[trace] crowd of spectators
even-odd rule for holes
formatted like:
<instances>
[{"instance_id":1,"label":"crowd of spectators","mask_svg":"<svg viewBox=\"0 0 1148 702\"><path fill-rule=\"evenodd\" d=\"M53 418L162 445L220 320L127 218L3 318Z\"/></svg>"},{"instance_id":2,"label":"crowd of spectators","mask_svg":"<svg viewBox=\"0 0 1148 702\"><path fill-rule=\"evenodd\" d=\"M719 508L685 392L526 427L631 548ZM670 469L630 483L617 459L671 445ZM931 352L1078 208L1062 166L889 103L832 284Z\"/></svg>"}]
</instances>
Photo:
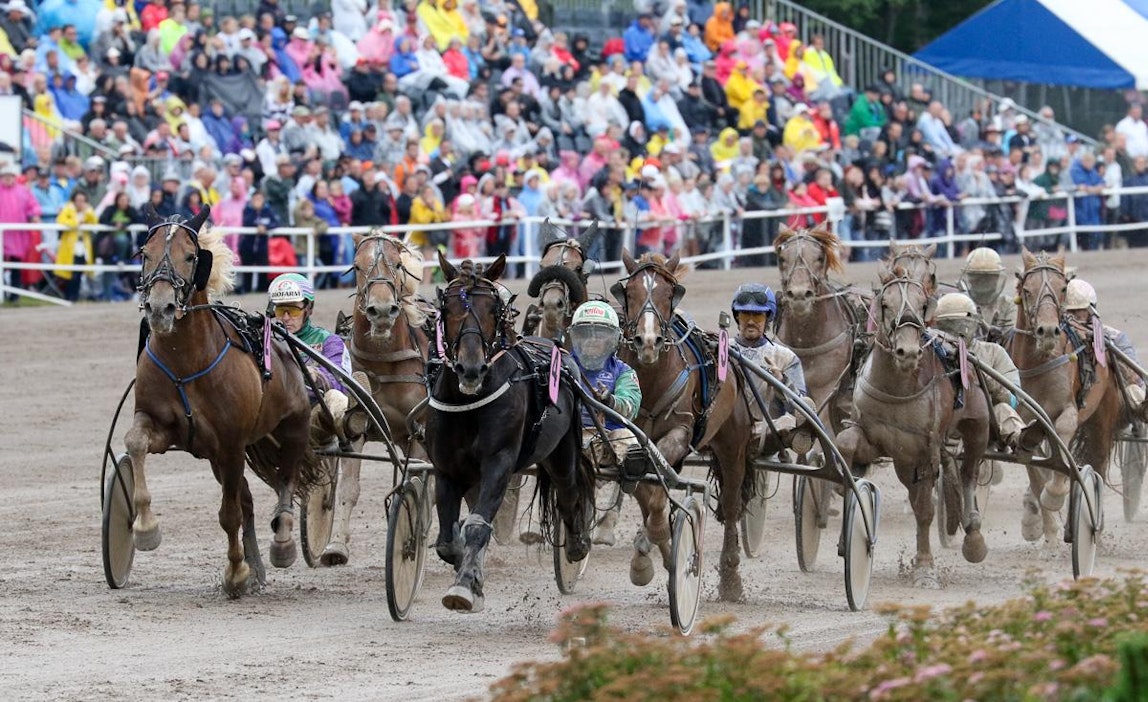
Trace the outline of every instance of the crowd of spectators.
<instances>
[{"instance_id":1,"label":"crowd of spectators","mask_svg":"<svg viewBox=\"0 0 1148 702\"><path fill-rule=\"evenodd\" d=\"M35 6L14 0L0 5L0 96L18 95L31 112L20 164L10 159L0 169L0 222L57 222L61 233L6 231L3 254L8 260L125 263L138 243L130 230L148 203L162 216L191 215L210 205L215 225L257 228L261 236L233 236L233 248L245 264L289 267L302 261L305 238L275 235L282 226L314 228L323 264L347 265L354 250L350 235L331 233L344 226L462 224L452 229L412 230L406 237L428 251L445 246L456 257L522 252L521 217L538 216L637 226L637 250L707 252L724 245L720 215L731 215L734 247L768 245L780 224L809 226L825 222L826 214L794 214L780 218L742 217L749 212L831 206L844 211L836 231L846 241L910 239L946 230L1000 233L1002 250L1016 249L1016 229L1063 225L1071 192L1079 225L1148 220L1148 195L1103 195L1111 185L1148 185L1148 129L1138 104L1104 133L1099 154L1059 130L1048 107L1034 123L1008 99L955 116L920 83L904 84L892 69L862 87L844 83L820 35L803 44L796 25L751 19L747 6L680 0L640 6L622 34L601 40L547 26L536 0L381 0L336 0L312 17L290 16L276 0L260 0L254 14L219 17L192 0L47 0ZM49 281L68 297L129 298L134 290L130 274L87 276L61 270ZM622 242L620 227L609 228L595 255L616 259ZM1114 237L1090 233L1081 240L1088 249L1114 245ZM1002 195L1020 195L1020 204L961 204ZM244 289L264 287L266 276L247 276ZM855 247L853 258L876 257L879 249ZM36 285L38 273L26 272L11 282ZM110 228L94 235L79 227L94 222Z\"/></svg>"}]
</instances>

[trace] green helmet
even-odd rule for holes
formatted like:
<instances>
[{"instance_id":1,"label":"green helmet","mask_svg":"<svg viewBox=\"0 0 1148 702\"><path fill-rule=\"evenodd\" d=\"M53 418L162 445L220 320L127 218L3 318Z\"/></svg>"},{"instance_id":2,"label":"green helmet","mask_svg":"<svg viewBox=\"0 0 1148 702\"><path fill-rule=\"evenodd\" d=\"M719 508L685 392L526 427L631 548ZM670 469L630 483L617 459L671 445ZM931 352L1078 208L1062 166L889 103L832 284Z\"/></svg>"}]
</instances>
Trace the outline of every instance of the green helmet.
<instances>
[{"instance_id":1,"label":"green helmet","mask_svg":"<svg viewBox=\"0 0 1148 702\"><path fill-rule=\"evenodd\" d=\"M305 276L295 273L286 273L275 278L270 284L268 290L269 298L272 304L279 304L297 302L314 301L315 297L313 284Z\"/></svg>"},{"instance_id":2,"label":"green helmet","mask_svg":"<svg viewBox=\"0 0 1148 702\"><path fill-rule=\"evenodd\" d=\"M615 330L620 330L620 325L617 313L608 303L600 301L589 301L578 307L572 318L571 325L585 324L599 324L608 326Z\"/></svg>"},{"instance_id":3,"label":"green helmet","mask_svg":"<svg viewBox=\"0 0 1148 702\"><path fill-rule=\"evenodd\" d=\"M575 312L568 332L571 342L571 349L581 365L588 370L595 371L602 369L611 356L616 352L621 334L618 316L614 309L607 303L599 301L593 301L582 304Z\"/></svg>"}]
</instances>

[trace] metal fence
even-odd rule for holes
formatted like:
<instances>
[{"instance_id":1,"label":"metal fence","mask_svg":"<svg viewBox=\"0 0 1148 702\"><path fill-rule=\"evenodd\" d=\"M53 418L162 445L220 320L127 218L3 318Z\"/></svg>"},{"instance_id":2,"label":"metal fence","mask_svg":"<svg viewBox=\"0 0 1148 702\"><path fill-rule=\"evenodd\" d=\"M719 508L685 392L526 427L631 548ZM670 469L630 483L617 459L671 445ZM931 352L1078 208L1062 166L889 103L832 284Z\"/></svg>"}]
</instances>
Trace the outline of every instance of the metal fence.
<instances>
[{"instance_id":1,"label":"metal fence","mask_svg":"<svg viewBox=\"0 0 1148 702\"><path fill-rule=\"evenodd\" d=\"M1002 240L1002 233L962 233L957 225L961 208L1020 204L1014 223L1016 240L1048 247L1063 245L1073 252L1080 250L1083 235L1148 234L1148 222L1082 225L1077 222L1074 196L1070 193L1059 193L1040 200L1028 200L1017 197L971 200L940 206L905 204L897 209L902 212L930 209L944 213L945 228L931 236L895 240L883 239L846 240L842 243L849 248L882 252L890 243L937 244L940 257L955 257L968 247ZM842 215L840 204L836 206L747 212L742 216L728 214L685 222L677 220L600 224L601 229L620 233L620 244L632 251L641 231L651 227L676 227L681 242L687 235L687 228L701 223L718 226L720 243L715 251L682 258L683 262L697 265L715 262L726 270L751 258L775 253L771 245L742 247L739 234L746 222L757 219L773 221L778 225L806 215L825 215L832 220ZM53 263L22 263L0 260L0 292L20 295L62 305L71 304L57 297L5 285L3 275L9 271L32 270L44 271L69 270L90 274L139 272L138 264L119 263L108 265L101 262L64 266ZM313 278L324 273L346 274L347 266L319 260L318 234L309 229L279 228L265 236L303 237L305 254L300 265L292 269ZM507 258L509 263L522 265L527 278L537 271L541 253L539 237L542 221L537 216L520 219L517 253ZM501 223L481 220L424 225L332 228L326 235L385 233L401 236L413 231L437 231L494 226ZM1066 217L1063 225L1029 230L1024 227L1028 202L1064 202ZM0 249L7 230L61 231L63 227L53 224L0 224ZM278 273L287 270L282 266L260 266L240 265L235 268L238 273ZM1148 187L1114 189L1101 195L1148 195ZM219 228L220 233L245 236L260 235L254 228ZM554 224L570 228L572 236L589 222L551 220ZM618 271L622 265L619 260L602 260L596 267L606 271ZM84 227L89 231L108 231L107 227ZM474 260L489 263L494 258L482 257ZM427 261L424 266L435 267L435 262Z\"/></svg>"}]
</instances>

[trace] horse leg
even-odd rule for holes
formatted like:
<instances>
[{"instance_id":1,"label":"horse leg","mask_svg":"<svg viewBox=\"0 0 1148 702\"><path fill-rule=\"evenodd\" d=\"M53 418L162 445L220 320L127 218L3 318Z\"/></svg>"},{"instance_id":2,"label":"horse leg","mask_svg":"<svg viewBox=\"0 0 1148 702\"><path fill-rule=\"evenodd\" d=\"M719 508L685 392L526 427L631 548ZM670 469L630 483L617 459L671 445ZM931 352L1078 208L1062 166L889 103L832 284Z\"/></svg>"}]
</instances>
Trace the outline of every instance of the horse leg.
<instances>
[{"instance_id":1,"label":"horse leg","mask_svg":"<svg viewBox=\"0 0 1148 702\"><path fill-rule=\"evenodd\" d=\"M570 562L582 561L590 551L591 543L589 534L592 527L593 517L594 483L591 475L580 476L578 472L583 470L579 448L579 428L575 427L573 431L568 431L546 460L543 468L548 472L556 504L566 529L566 556ZM545 495L540 495L542 501L549 498ZM555 548L563 546L555 543Z\"/></svg>"},{"instance_id":2,"label":"horse leg","mask_svg":"<svg viewBox=\"0 0 1148 702\"><path fill-rule=\"evenodd\" d=\"M245 559L243 546L239 533L244 514L243 505L243 495L245 483L243 458L241 453L238 457L223 455L212 461L213 469L221 484L222 492L221 504L219 512L219 523L226 533L228 542L228 563L224 570L222 588L229 598L235 599L243 595L246 590L251 569Z\"/></svg>"},{"instance_id":3,"label":"horse leg","mask_svg":"<svg viewBox=\"0 0 1148 702\"><path fill-rule=\"evenodd\" d=\"M458 569L463 553L462 536L458 525L464 491L449 478L436 470L435 483L435 504L439 522L438 539L434 547L440 559Z\"/></svg>"},{"instance_id":4,"label":"horse leg","mask_svg":"<svg viewBox=\"0 0 1148 702\"><path fill-rule=\"evenodd\" d=\"M461 561L457 568L454 582L442 599L443 606L450 610L470 612L480 612L484 607L484 566L485 552L493 531L492 521L500 506L511 478L514 461L514 456L510 450L503 450L483 463L481 470L482 480L477 503L462 525L462 532L464 543Z\"/></svg>"},{"instance_id":5,"label":"horse leg","mask_svg":"<svg viewBox=\"0 0 1148 702\"><path fill-rule=\"evenodd\" d=\"M1070 488L1070 483L1066 474L1053 471L1039 494L1041 507L1046 510L1057 513L1062 507ZM1067 446L1078 428L1078 413L1074 403L1057 417L1055 424L1057 433Z\"/></svg>"},{"instance_id":6,"label":"horse leg","mask_svg":"<svg viewBox=\"0 0 1148 702\"><path fill-rule=\"evenodd\" d=\"M929 479L918 479L918 465L906 465L895 462L896 471L900 480L907 488L916 523L916 553L913 564L913 587L928 589L940 589L940 583L936 575L930 541L930 528L935 516L935 507L933 496L937 466L935 461Z\"/></svg>"},{"instance_id":7,"label":"horse leg","mask_svg":"<svg viewBox=\"0 0 1148 702\"><path fill-rule=\"evenodd\" d=\"M320 563L325 566L336 566L345 564L349 561L350 518L360 496L360 479L361 459L344 459L339 462L339 470L334 495L332 532L328 543L320 557ZM354 443L355 452L361 451L365 441L361 439Z\"/></svg>"},{"instance_id":8,"label":"horse leg","mask_svg":"<svg viewBox=\"0 0 1148 702\"><path fill-rule=\"evenodd\" d=\"M261 558L255 526L253 499L247 479L243 477L241 487L241 500L243 515L243 530L242 541L245 559L252 572L252 579L248 584L248 589L255 589L266 585L266 570Z\"/></svg>"},{"instance_id":9,"label":"horse leg","mask_svg":"<svg viewBox=\"0 0 1148 702\"><path fill-rule=\"evenodd\" d=\"M962 458L961 473L961 481L963 504L963 524L965 535L962 545L962 554L969 563L981 563L987 555L987 547L981 530L982 518L976 500L975 492L978 484L979 464L977 453L967 448ZM970 445L966 436L965 447Z\"/></svg>"},{"instance_id":10,"label":"horse leg","mask_svg":"<svg viewBox=\"0 0 1148 702\"><path fill-rule=\"evenodd\" d=\"M740 559L739 525L744 505L742 488L746 475L745 440L741 439L732 448L724 442L721 446L714 445L714 452L722 478L721 483L721 493L719 499L723 517L723 541L719 572L720 576L719 591L719 600L733 602L741 601L744 597L744 589L739 571Z\"/></svg>"},{"instance_id":11,"label":"horse leg","mask_svg":"<svg viewBox=\"0 0 1148 702\"><path fill-rule=\"evenodd\" d=\"M160 446L162 438L154 429L151 418L144 414L138 412L134 418L134 423L125 436L125 445L131 460L134 486L133 499L136 515L132 529L135 547L143 552L157 549L161 542L161 533L159 524L151 508L151 495L147 485L145 471L145 461L148 454L166 449L166 445Z\"/></svg>"},{"instance_id":12,"label":"horse leg","mask_svg":"<svg viewBox=\"0 0 1148 702\"><path fill-rule=\"evenodd\" d=\"M278 469L277 503L270 526L274 532L270 552L270 560L273 567L286 568L291 566L297 558L297 549L294 537L294 511L293 502L299 466L306 450L306 443L309 439L309 432L301 431L291 434L291 440L281 439L281 464Z\"/></svg>"},{"instance_id":13,"label":"horse leg","mask_svg":"<svg viewBox=\"0 0 1148 702\"><path fill-rule=\"evenodd\" d=\"M643 526L635 537L630 569L630 579L633 584L643 586L652 581L654 572L649 554L653 546L657 546L661 554L664 566L668 566L670 555L670 528L667 496L661 486L640 481L633 493L642 510ZM677 465L689 451L689 428L678 426L657 441L657 448L669 465Z\"/></svg>"}]
</instances>

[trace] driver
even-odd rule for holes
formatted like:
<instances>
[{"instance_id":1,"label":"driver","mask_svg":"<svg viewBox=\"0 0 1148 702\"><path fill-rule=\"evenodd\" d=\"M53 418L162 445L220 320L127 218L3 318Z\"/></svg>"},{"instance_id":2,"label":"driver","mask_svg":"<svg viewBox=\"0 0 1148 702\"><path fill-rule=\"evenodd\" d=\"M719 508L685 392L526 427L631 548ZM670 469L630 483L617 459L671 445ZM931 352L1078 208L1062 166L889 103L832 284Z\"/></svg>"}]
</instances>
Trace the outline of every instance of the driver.
<instances>
[{"instance_id":1,"label":"driver","mask_svg":"<svg viewBox=\"0 0 1148 702\"><path fill-rule=\"evenodd\" d=\"M738 326L738 335L732 342L744 358L759 365L781 379L790 390L803 397L808 396L801 359L791 349L768 336L767 332L777 313L776 295L768 286L758 283L746 283L736 289L730 309ZM770 418L783 444L801 454L810 448L808 435L794 430L798 423L793 413L793 403L781 396L777 396L770 410ZM755 419L752 438L758 454L765 452L765 445L771 433L769 427L754 397L748 402ZM746 375L758 385L762 399L773 396L762 379Z\"/></svg>"},{"instance_id":2,"label":"driver","mask_svg":"<svg viewBox=\"0 0 1148 702\"><path fill-rule=\"evenodd\" d=\"M979 247L969 253L959 286L976 304L980 321L988 326L988 334L979 334L993 342L999 340L1002 331L1015 326L1017 310L1016 303L1010 296L1001 294L1006 281L1005 271L999 254L993 249L986 247Z\"/></svg>"},{"instance_id":3,"label":"driver","mask_svg":"<svg viewBox=\"0 0 1148 702\"><path fill-rule=\"evenodd\" d=\"M571 325L568 329L572 354L583 374L583 382L599 401L629 420L637 418L642 399L636 372L616 356L621 333L618 315L609 304L599 301L590 301L579 306L573 315ZM621 465L629 447L639 445L631 431L609 417L604 417L605 440L598 434L588 408L582 407L583 445L587 447L588 456L594 465ZM594 538L595 544L612 545L615 541L614 530L620 505L616 503L606 512L598 526Z\"/></svg>"},{"instance_id":4,"label":"driver","mask_svg":"<svg viewBox=\"0 0 1148 702\"><path fill-rule=\"evenodd\" d=\"M1093 317L1099 318L1097 307L1097 295L1092 285L1082 279L1076 278L1068 283L1065 295L1065 309L1074 326L1083 327L1086 334L1091 334ZM1132 406L1131 410L1141 418L1145 418L1145 379L1124 364L1117 363L1126 385L1128 400ZM1138 363L1137 353L1126 333L1107 325L1103 325L1104 336L1117 348L1134 361Z\"/></svg>"},{"instance_id":5,"label":"driver","mask_svg":"<svg viewBox=\"0 0 1148 702\"><path fill-rule=\"evenodd\" d=\"M269 286L268 291L272 314L287 330L350 375L351 371L350 356L341 337L312 323L315 296L312 283L305 277L296 273L286 273L275 278ZM312 407L312 441L321 445L333 435L341 433L342 421L349 403L343 384L330 372L304 355L304 365L310 377L314 392L308 392ZM334 421L334 427L328 424L319 406L315 392L321 393Z\"/></svg>"}]
</instances>

